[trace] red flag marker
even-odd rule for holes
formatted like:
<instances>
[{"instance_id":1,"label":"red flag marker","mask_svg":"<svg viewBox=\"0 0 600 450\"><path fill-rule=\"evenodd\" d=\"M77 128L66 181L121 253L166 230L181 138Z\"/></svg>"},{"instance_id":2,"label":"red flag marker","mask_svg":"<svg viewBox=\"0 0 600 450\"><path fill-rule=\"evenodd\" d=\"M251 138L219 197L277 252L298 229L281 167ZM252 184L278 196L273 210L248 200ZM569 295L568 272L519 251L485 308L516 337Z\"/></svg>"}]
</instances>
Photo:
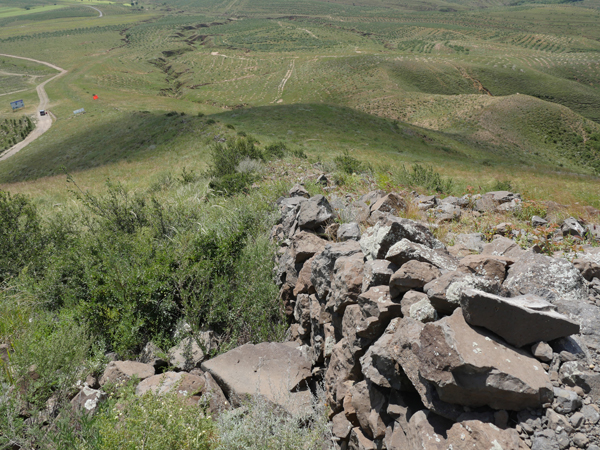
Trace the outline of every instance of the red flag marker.
<instances>
[{"instance_id":1,"label":"red flag marker","mask_svg":"<svg viewBox=\"0 0 600 450\"><path fill-rule=\"evenodd\" d=\"M98 100L99 97L98 96L94 94L93 96L93 100Z\"/></svg>"}]
</instances>

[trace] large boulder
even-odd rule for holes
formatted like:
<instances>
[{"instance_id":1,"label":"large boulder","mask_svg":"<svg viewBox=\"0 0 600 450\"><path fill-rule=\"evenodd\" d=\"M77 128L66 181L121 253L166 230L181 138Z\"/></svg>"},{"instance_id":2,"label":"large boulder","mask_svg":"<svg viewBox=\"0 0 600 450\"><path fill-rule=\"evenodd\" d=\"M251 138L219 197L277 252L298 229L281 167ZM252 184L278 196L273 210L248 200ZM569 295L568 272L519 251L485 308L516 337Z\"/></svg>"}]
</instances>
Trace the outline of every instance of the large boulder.
<instances>
[{"instance_id":1,"label":"large boulder","mask_svg":"<svg viewBox=\"0 0 600 450\"><path fill-rule=\"evenodd\" d=\"M119 383L124 383L135 376L140 380L143 380L155 374L154 366L138 362L130 361L110 361L98 383L102 386L109 382L114 384Z\"/></svg>"},{"instance_id":2,"label":"large boulder","mask_svg":"<svg viewBox=\"0 0 600 450\"><path fill-rule=\"evenodd\" d=\"M515 261L507 257L486 255L470 255L461 259L459 263L459 268L485 278L502 283L506 276L507 267Z\"/></svg>"},{"instance_id":3,"label":"large boulder","mask_svg":"<svg viewBox=\"0 0 600 450\"><path fill-rule=\"evenodd\" d=\"M308 406L311 398L310 393L304 390L306 381L311 375L311 367L309 362L294 345L280 343L262 343L257 345L246 344L202 363L202 369L212 375L227 396L232 406L240 406L245 398L256 394L263 397L272 403L278 405L291 412L297 412Z\"/></svg>"},{"instance_id":4,"label":"large boulder","mask_svg":"<svg viewBox=\"0 0 600 450\"><path fill-rule=\"evenodd\" d=\"M323 251L315 256L311 268L311 281L319 298L324 302L331 288L332 278L335 264L338 258L350 256L361 252L361 247L358 242L350 240L340 243L330 244L326 245Z\"/></svg>"},{"instance_id":5,"label":"large boulder","mask_svg":"<svg viewBox=\"0 0 600 450\"><path fill-rule=\"evenodd\" d=\"M356 241L360 240L361 234L359 224L355 222L350 222L352 223L347 223L341 224L337 232L337 237L338 241L354 240Z\"/></svg>"},{"instance_id":6,"label":"large boulder","mask_svg":"<svg viewBox=\"0 0 600 450\"><path fill-rule=\"evenodd\" d=\"M333 209L327 200L323 195L317 195L302 202L299 209L297 220L300 228L312 230L319 228L335 217Z\"/></svg>"},{"instance_id":7,"label":"large boulder","mask_svg":"<svg viewBox=\"0 0 600 450\"><path fill-rule=\"evenodd\" d=\"M460 302L464 316L467 322L473 326L480 326L492 331L514 346L519 347L541 341L547 341L579 333L579 324L556 312L555 307L544 299L531 294L510 298L505 298L478 290L471 289L462 292Z\"/></svg>"},{"instance_id":8,"label":"large boulder","mask_svg":"<svg viewBox=\"0 0 600 450\"><path fill-rule=\"evenodd\" d=\"M402 239L391 247L385 256L386 260L390 261L399 266L403 265L409 261L413 260L428 263L446 272L456 270L458 266L458 261L443 248L439 248L433 249L421 244L413 242L407 239Z\"/></svg>"},{"instance_id":9,"label":"large boulder","mask_svg":"<svg viewBox=\"0 0 600 450\"><path fill-rule=\"evenodd\" d=\"M485 330L473 328L466 323L462 312L459 308L452 315L435 322L422 325L411 319L403 319L394 336L397 360L419 393L424 404L431 410L450 419L456 419L460 410L454 404L471 407L488 406L494 409L519 410L529 407L539 407L552 400L553 393L549 378L539 362L528 354L504 344Z\"/></svg>"},{"instance_id":10,"label":"large boulder","mask_svg":"<svg viewBox=\"0 0 600 450\"><path fill-rule=\"evenodd\" d=\"M361 247L368 260L375 259L384 259L391 246L404 239L424 245L432 249L444 248L443 244L434 237L427 227L417 222L407 219L402 219L390 216L378 221L374 226L367 229L363 234L360 240Z\"/></svg>"}]
</instances>

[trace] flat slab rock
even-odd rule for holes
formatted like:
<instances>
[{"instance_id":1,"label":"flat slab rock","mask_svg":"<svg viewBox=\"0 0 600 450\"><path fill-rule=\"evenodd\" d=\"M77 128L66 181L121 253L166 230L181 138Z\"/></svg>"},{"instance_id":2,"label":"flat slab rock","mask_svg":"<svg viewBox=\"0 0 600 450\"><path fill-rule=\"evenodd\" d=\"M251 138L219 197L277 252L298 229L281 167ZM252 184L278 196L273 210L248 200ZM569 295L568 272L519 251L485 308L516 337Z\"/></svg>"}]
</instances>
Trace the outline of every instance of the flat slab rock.
<instances>
[{"instance_id":1,"label":"flat slab rock","mask_svg":"<svg viewBox=\"0 0 600 450\"><path fill-rule=\"evenodd\" d=\"M579 333L580 328L579 324L556 312L554 306L542 298L531 294L509 298L505 298L478 290L472 289L462 292L460 303L466 321L473 326L480 326L494 332L509 343L518 347L542 341L548 341Z\"/></svg>"},{"instance_id":2,"label":"flat slab rock","mask_svg":"<svg viewBox=\"0 0 600 450\"><path fill-rule=\"evenodd\" d=\"M246 397L257 394L289 411L297 412L310 404L310 393L306 391L291 392L302 387L304 381L311 377L311 365L299 350L289 343L262 343L257 345L246 344L210 360L206 361L202 364L202 369L212 375L223 390L233 406L240 406Z\"/></svg>"},{"instance_id":3,"label":"flat slab rock","mask_svg":"<svg viewBox=\"0 0 600 450\"><path fill-rule=\"evenodd\" d=\"M461 309L457 309L453 314L438 321L424 325L411 319L403 319L394 336L397 360L421 396L423 402L427 408L445 417L456 420L459 410L455 405L477 407L486 405L494 409L519 410L529 407L537 408L553 399L553 392L549 377L536 359L524 352L499 342L495 337L484 330L473 328L466 323Z\"/></svg>"},{"instance_id":4,"label":"flat slab rock","mask_svg":"<svg viewBox=\"0 0 600 450\"><path fill-rule=\"evenodd\" d=\"M143 380L154 375L155 371L154 366L138 362L130 361L111 361L107 366L98 383L102 386L107 383L123 383L135 376L139 379Z\"/></svg>"}]
</instances>

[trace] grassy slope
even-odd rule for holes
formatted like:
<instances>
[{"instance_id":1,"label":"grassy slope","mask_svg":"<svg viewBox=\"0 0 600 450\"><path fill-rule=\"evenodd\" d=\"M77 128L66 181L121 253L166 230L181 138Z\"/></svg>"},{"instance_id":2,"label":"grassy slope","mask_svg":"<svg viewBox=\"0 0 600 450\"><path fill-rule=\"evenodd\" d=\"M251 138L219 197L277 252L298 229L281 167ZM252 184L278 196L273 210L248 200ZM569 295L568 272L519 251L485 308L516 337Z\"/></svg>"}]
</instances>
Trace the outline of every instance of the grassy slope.
<instances>
[{"instance_id":1,"label":"grassy slope","mask_svg":"<svg viewBox=\"0 0 600 450\"><path fill-rule=\"evenodd\" d=\"M460 13L421 12L399 13L406 8L419 9L415 3L393 7L383 2L358 3L354 6L314 2L243 2L195 1L192 8L203 15L173 14L158 3L148 12L111 5L103 7L106 17L69 17L30 21L26 32L14 25L0 29L3 51L48 60L70 71L68 75L47 87L57 121L49 133L15 157L0 164L0 182L12 190L64 192L64 177L55 175L64 167L94 188L108 176L146 186L166 171L179 172L184 166L199 171L206 167L206 150L215 134L234 133L220 125L210 127L196 116L199 111L259 137L262 143L282 139L294 146L302 146L312 158L326 158L347 148L363 159L390 166L417 161L435 164L445 173L469 178L473 183L510 176L524 180L524 188L549 194L560 170L586 172L556 136L546 139L556 126L582 133L584 126L596 131L598 125L576 113L597 120L600 115L600 96L595 12L588 9L553 5L501 8L499 3L488 3L489 11L469 10L463 2ZM565 199L596 203L596 181L560 174L561 182L575 192L560 194ZM305 12L302 18L263 19L266 14ZM228 22L223 16L243 12L256 18ZM564 25L563 14L578 26L563 26L559 35L550 32L557 25ZM182 118L167 118L163 113L174 110L188 114ZM189 8L192 2L170 1L168 7ZM29 105L36 101L32 90L22 93ZM73 118L72 110L84 107L88 114ZM407 122L395 129L390 118ZM484 88L501 97L485 96ZM93 92L101 96L98 102L91 99ZM526 25L536 17L533 27Z\"/></svg>"}]
</instances>

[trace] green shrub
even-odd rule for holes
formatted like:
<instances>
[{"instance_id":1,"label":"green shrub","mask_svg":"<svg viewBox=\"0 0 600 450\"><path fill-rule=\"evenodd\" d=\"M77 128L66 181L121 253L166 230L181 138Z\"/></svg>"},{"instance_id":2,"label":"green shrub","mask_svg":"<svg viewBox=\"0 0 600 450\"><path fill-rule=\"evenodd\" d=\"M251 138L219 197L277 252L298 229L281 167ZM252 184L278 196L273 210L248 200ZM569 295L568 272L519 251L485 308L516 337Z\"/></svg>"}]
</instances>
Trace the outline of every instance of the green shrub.
<instances>
[{"instance_id":1,"label":"green shrub","mask_svg":"<svg viewBox=\"0 0 600 450\"><path fill-rule=\"evenodd\" d=\"M451 178L444 178L430 166L426 167L419 164L415 164L408 170L404 165L392 174L395 182L401 185L405 185L411 187L419 186L431 191L442 193L449 193L453 190L454 182Z\"/></svg>"},{"instance_id":2,"label":"green shrub","mask_svg":"<svg viewBox=\"0 0 600 450\"><path fill-rule=\"evenodd\" d=\"M265 148L264 152L265 158L269 160L280 159L284 157L287 152L286 144L280 141L270 145Z\"/></svg>"},{"instance_id":3,"label":"green shrub","mask_svg":"<svg viewBox=\"0 0 600 450\"><path fill-rule=\"evenodd\" d=\"M254 182L255 178L251 173L233 173L231 174L227 174L213 180L208 184L210 188L221 195L231 196L241 192L246 193L248 192L248 186Z\"/></svg>"},{"instance_id":4,"label":"green shrub","mask_svg":"<svg viewBox=\"0 0 600 450\"><path fill-rule=\"evenodd\" d=\"M208 119L206 122L207 125L212 125L216 123L217 122L213 119Z\"/></svg>"},{"instance_id":5,"label":"green shrub","mask_svg":"<svg viewBox=\"0 0 600 450\"><path fill-rule=\"evenodd\" d=\"M350 175L354 173L360 173L368 170L368 166L363 163L357 159L351 156L347 150L345 150L342 155L335 157L334 161L338 170L342 172Z\"/></svg>"},{"instance_id":6,"label":"green shrub","mask_svg":"<svg viewBox=\"0 0 600 450\"><path fill-rule=\"evenodd\" d=\"M496 180L492 185L490 189L492 191L512 191L516 189L510 180Z\"/></svg>"},{"instance_id":7,"label":"green shrub","mask_svg":"<svg viewBox=\"0 0 600 450\"><path fill-rule=\"evenodd\" d=\"M254 141L249 138L239 138L234 140L230 140L224 145L220 143L215 144L211 149L211 155L212 163L209 172L210 176L219 177L235 174L238 164L243 160L247 158L258 160L264 160L262 153L255 145Z\"/></svg>"},{"instance_id":8,"label":"green shrub","mask_svg":"<svg viewBox=\"0 0 600 450\"><path fill-rule=\"evenodd\" d=\"M31 271L41 270L47 243L42 231L40 218L34 205L23 195L12 196L7 192L0 190L0 283L11 277L15 276L27 265Z\"/></svg>"}]
</instances>

